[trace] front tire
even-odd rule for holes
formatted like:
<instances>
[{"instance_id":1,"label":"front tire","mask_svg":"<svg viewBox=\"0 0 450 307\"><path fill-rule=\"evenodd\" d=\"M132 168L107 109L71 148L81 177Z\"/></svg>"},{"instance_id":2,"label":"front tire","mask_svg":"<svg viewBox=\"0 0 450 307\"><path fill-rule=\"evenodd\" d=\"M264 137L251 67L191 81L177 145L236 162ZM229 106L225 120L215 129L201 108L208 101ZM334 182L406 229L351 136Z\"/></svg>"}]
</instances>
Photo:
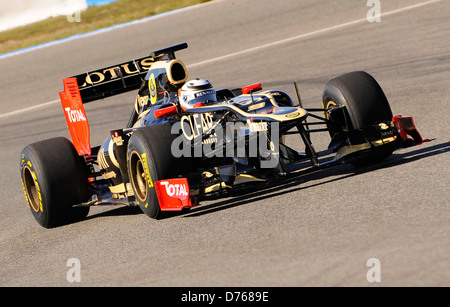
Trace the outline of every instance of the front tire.
<instances>
[{"instance_id":1,"label":"front tire","mask_svg":"<svg viewBox=\"0 0 450 307\"><path fill-rule=\"evenodd\" d=\"M89 186L87 173L84 159L78 155L74 147L70 141L65 138L55 138L28 145L22 150L20 168L23 187L27 201L33 216L40 225L46 228L50 228L59 226L84 219L89 214L89 207L75 208L73 206L87 201L89 197Z\"/></svg>"},{"instance_id":2,"label":"front tire","mask_svg":"<svg viewBox=\"0 0 450 307\"><path fill-rule=\"evenodd\" d=\"M161 211L159 202L154 185L158 181L165 179L176 178L186 166L182 164L183 159L174 159L171 152L171 145L175 137L171 132L171 126L167 124L160 124L158 125L147 126L137 130L132 135L128 144L127 156L129 177L136 199L142 211L151 218L158 219L164 216L164 212Z\"/></svg>"},{"instance_id":3,"label":"front tire","mask_svg":"<svg viewBox=\"0 0 450 307\"><path fill-rule=\"evenodd\" d=\"M342 75L329 81L324 89L323 98L323 105L326 110L338 106L345 106L350 121L345 129L363 129L368 126L392 120L393 116L389 103L381 87L375 79L369 74L363 71L357 71ZM379 162L390 156L394 150L388 146L386 147L382 147L376 148L371 152L352 160L351 163L355 165L366 165ZM329 127L332 138L337 131L334 131L333 127Z\"/></svg>"}]
</instances>

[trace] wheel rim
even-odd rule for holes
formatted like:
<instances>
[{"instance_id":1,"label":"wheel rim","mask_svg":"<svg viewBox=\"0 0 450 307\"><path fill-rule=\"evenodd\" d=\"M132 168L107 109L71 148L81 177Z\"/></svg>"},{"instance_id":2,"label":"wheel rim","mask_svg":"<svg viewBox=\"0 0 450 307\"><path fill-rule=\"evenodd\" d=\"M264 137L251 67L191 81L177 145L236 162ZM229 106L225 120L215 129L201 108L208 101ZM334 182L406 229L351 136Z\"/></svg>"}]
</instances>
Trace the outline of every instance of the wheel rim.
<instances>
[{"instance_id":1,"label":"wheel rim","mask_svg":"<svg viewBox=\"0 0 450 307\"><path fill-rule=\"evenodd\" d=\"M147 184L147 180L144 167L143 162L140 156L137 152L132 152L130 159L130 172L132 183L135 189L135 193L139 200L143 202L146 201L148 192Z\"/></svg>"},{"instance_id":2,"label":"wheel rim","mask_svg":"<svg viewBox=\"0 0 450 307\"><path fill-rule=\"evenodd\" d=\"M329 120L329 116L330 117L327 111L332 108L337 106L337 104L333 101L329 100L331 101L328 101L326 107L323 109L325 110L324 113L325 119Z\"/></svg>"},{"instance_id":3,"label":"wheel rim","mask_svg":"<svg viewBox=\"0 0 450 307\"><path fill-rule=\"evenodd\" d=\"M24 188L26 195L28 199L28 202L31 208L34 212L38 213L40 209L40 205L39 192L37 187L38 185L36 179L35 179L31 170L28 166L23 169L23 180Z\"/></svg>"}]
</instances>

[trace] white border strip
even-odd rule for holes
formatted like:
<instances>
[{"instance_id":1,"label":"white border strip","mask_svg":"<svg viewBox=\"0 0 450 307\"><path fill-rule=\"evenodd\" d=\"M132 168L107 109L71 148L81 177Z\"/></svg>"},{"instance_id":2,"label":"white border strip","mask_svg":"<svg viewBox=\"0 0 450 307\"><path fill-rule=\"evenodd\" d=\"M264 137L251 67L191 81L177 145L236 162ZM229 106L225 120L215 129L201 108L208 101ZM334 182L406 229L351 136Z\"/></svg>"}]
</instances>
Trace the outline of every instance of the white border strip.
<instances>
[{"instance_id":1,"label":"white border strip","mask_svg":"<svg viewBox=\"0 0 450 307\"><path fill-rule=\"evenodd\" d=\"M368 22L366 18L356 20L303 34L255 47L243 50L196 63L187 66L188 68L192 68L219 61L254 52L267 48L294 41L307 38L340 29L361 23ZM97 34L110 31L111 30L117 28L125 27L132 24L136 24L160 17L162 15L166 15L181 11L187 10L203 4L200 4L195 6L182 9L143 19L101 30L96 31L80 36L78 36L62 40L65 41ZM443 0L431 0L421 3L390 11L381 14L380 17L388 16L415 9L421 7L434 3L440 2ZM0 119L34 110L57 103L60 100L55 100L34 106L3 114L0 115ZM40 47L38 46L34 49L42 48L52 44L57 44L62 42L60 40ZM208 3L213 3L221 0L216 0Z\"/></svg>"}]
</instances>

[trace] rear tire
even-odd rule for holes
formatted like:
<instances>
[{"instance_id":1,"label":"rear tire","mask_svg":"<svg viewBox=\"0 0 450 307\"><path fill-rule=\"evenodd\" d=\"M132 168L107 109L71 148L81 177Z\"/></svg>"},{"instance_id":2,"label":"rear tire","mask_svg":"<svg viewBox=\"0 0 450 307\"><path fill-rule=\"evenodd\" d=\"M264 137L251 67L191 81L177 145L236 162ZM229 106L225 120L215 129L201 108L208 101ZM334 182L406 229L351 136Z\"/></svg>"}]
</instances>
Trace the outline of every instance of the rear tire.
<instances>
[{"instance_id":1,"label":"rear tire","mask_svg":"<svg viewBox=\"0 0 450 307\"><path fill-rule=\"evenodd\" d=\"M342 75L329 81L326 86L323 95L323 104L325 109L345 105L350 121L348 129L362 129L368 126L392 120L393 116L389 103L382 89L376 80L366 72L361 71L357 71ZM388 147L376 147L372 152L370 152L350 162L355 165L365 165L380 162L392 154L393 149ZM337 132L330 128L330 133L332 137Z\"/></svg>"},{"instance_id":2,"label":"rear tire","mask_svg":"<svg viewBox=\"0 0 450 307\"><path fill-rule=\"evenodd\" d=\"M21 177L24 190L27 201L33 216L40 225L46 228L50 228L82 220L89 214L89 207L75 208L73 206L87 201L89 197L89 185L85 162L83 158L79 156L71 142L65 138L55 138L28 145L23 150L21 156Z\"/></svg>"}]
</instances>

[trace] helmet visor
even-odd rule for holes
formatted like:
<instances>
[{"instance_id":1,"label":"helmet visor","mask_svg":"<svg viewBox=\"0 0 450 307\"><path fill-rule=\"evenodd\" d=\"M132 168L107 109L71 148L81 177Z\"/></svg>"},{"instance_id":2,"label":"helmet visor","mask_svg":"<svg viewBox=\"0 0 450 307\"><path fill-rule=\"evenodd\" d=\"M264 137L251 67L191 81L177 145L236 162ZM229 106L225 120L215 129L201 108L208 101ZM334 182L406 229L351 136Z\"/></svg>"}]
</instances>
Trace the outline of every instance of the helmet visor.
<instances>
[{"instance_id":1,"label":"helmet visor","mask_svg":"<svg viewBox=\"0 0 450 307\"><path fill-rule=\"evenodd\" d=\"M183 97L184 98L186 103L192 106L200 102L213 101L217 101L216 93L214 89L209 89L211 90L206 90L197 92Z\"/></svg>"}]
</instances>

